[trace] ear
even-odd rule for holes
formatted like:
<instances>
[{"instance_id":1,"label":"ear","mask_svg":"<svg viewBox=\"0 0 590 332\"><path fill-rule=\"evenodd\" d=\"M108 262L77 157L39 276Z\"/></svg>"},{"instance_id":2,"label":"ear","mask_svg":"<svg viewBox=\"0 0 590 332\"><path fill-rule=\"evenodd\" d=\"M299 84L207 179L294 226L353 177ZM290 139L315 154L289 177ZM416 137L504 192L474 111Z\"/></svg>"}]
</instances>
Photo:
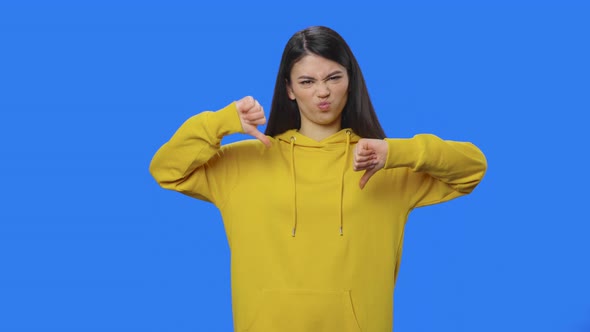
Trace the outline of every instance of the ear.
<instances>
[{"instance_id":1,"label":"ear","mask_svg":"<svg viewBox=\"0 0 590 332\"><path fill-rule=\"evenodd\" d=\"M285 80L286 82L286 88L288 96L291 100L295 100L296 99L294 94L293 90L289 81Z\"/></svg>"}]
</instances>

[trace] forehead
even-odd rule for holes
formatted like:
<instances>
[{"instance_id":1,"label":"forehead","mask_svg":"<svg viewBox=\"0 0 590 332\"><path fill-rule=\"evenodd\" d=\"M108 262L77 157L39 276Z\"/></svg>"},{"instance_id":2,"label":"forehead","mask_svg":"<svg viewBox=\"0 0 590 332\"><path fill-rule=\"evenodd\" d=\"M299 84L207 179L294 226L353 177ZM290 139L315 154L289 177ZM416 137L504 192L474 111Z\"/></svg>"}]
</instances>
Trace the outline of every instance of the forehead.
<instances>
[{"instance_id":1,"label":"forehead","mask_svg":"<svg viewBox=\"0 0 590 332\"><path fill-rule=\"evenodd\" d=\"M346 73L346 68L336 62L314 54L308 54L303 57L293 65L291 72L292 77L304 76L317 77L323 77L330 74L335 71L339 70Z\"/></svg>"}]
</instances>

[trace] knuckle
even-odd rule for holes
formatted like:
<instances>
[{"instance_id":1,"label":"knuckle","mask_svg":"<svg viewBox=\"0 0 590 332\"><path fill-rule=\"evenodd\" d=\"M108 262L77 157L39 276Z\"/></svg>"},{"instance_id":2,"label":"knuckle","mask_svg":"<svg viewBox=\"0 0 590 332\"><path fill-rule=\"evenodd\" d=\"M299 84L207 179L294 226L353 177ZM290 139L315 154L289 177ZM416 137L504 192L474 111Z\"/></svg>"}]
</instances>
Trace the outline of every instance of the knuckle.
<instances>
[{"instance_id":1,"label":"knuckle","mask_svg":"<svg viewBox=\"0 0 590 332\"><path fill-rule=\"evenodd\" d=\"M247 96L246 99L246 104L248 109L252 108L255 102L254 98L251 96Z\"/></svg>"}]
</instances>

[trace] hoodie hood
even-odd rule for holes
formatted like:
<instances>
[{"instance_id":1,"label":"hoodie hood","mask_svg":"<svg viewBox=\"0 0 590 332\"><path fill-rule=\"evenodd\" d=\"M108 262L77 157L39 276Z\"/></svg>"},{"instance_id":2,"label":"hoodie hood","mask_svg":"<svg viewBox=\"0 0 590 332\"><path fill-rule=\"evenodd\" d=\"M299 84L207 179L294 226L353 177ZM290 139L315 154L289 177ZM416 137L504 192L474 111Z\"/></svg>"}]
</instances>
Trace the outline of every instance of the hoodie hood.
<instances>
[{"instance_id":1,"label":"hoodie hood","mask_svg":"<svg viewBox=\"0 0 590 332\"><path fill-rule=\"evenodd\" d=\"M293 220L291 232L291 236L295 237L297 229L298 218L297 213L297 170L295 166L295 151L296 147L314 148L320 148L326 150L339 150L343 153L341 173L339 179L339 204L337 212L339 216L339 225L338 229L340 236L343 236L344 227L343 222L343 204L344 182L344 176L346 168L350 166L349 157L350 145L359 141L360 137L354 133L350 128L343 129L332 135L320 141L317 141L306 136L293 129L276 136L279 141L290 144L290 158L293 198Z\"/></svg>"},{"instance_id":2,"label":"hoodie hood","mask_svg":"<svg viewBox=\"0 0 590 332\"><path fill-rule=\"evenodd\" d=\"M336 149L344 149L344 144L356 143L358 142L361 137L357 135L349 128L345 128L320 141L317 141L302 134L296 129L292 129L276 136L277 139L283 142L291 143L291 138L295 139L294 145L297 146L328 148L332 147ZM347 143L347 139L349 139L348 143Z\"/></svg>"}]
</instances>

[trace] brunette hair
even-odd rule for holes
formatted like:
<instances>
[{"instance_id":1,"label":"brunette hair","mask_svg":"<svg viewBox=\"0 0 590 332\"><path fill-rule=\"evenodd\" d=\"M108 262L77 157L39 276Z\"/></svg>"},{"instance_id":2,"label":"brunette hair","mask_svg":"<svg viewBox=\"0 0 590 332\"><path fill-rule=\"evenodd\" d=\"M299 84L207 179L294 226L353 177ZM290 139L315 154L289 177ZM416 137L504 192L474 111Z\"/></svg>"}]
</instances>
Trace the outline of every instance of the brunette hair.
<instances>
[{"instance_id":1,"label":"brunette hair","mask_svg":"<svg viewBox=\"0 0 590 332\"><path fill-rule=\"evenodd\" d=\"M349 80L348 99L342 113L341 122L341 128L350 128L358 135L364 138L371 138L382 139L386 137L377 117L370 99L363 75L357 61L345 40L335 31L329 28L321 26L313 26L297 32L288 41L284 49L276 81L269 119L266 129L265 134L271 136L275 136L291 129L300 129L301 121L299 110L296 101L290 99L287 92L287 88L290 83L290 76L293 65L306 55L314 54L338 63L347 69Z\"/></svg>"}]
</instances>

